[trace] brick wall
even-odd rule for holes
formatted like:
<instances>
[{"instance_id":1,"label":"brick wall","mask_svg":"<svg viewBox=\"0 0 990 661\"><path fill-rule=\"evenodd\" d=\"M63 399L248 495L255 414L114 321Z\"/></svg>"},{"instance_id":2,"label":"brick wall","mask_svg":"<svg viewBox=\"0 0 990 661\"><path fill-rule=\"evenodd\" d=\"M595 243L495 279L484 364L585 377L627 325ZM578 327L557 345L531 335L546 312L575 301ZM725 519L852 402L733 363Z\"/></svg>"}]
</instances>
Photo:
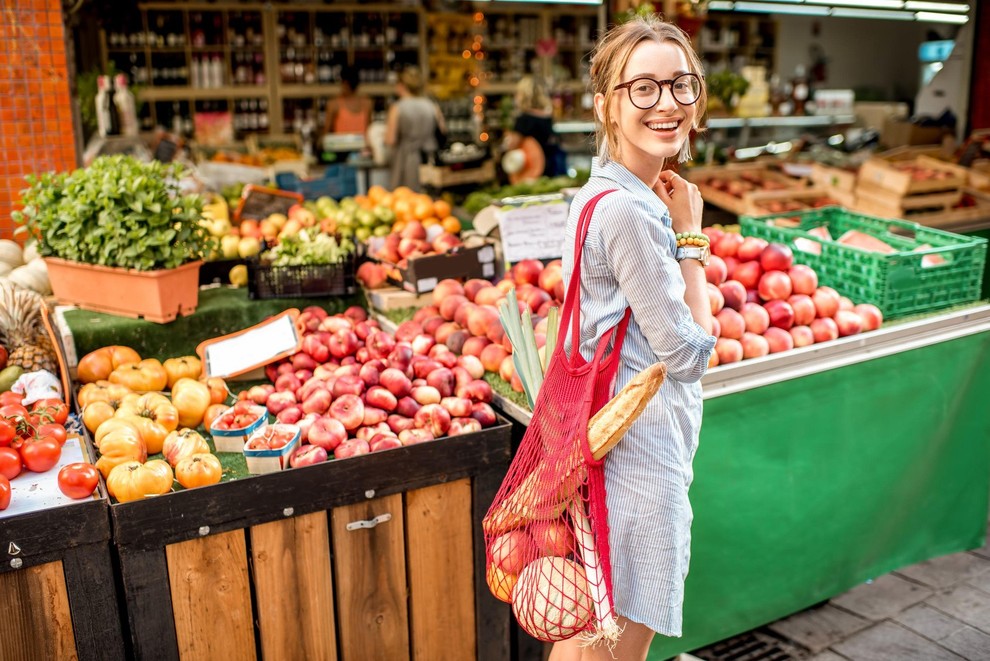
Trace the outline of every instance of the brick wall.
<instances>
[{"instance_id":1,"label":"brick wall","mask_svg":"<svg viewBox=\"0 0 990 661\"><path fill-rule=\"evenodd\" d=\"M62 171L76 168L76 157L66 59L65 35L60 0L0 0L0 238L10 238L15 227L10 215L18 207L19 193L26 185L23 177L27 174L52 170Z\"/></svg>"}]
</instances>

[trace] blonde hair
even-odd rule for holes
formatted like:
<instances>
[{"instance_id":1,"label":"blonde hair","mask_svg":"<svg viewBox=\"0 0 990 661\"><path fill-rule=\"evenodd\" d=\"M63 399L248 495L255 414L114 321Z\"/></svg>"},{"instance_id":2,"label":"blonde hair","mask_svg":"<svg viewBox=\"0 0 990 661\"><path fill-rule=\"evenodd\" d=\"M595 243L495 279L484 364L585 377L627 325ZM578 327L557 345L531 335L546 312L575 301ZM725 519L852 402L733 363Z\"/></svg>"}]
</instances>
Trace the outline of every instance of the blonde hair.
<instances>
[{"instance_id":1,"label":"blonde hair","mask_svg":"<svg viewBox=\"0 0 990 661\"><path fill-rule=\"evenodd\" d=\"M423 91L425 86L421 71L417 67L409 66L402 70L399 76L399 80L408 90L413 96L419 96Z\"/></svg>"},{"instance_id":2,"label":"blonde hair","mask_svg":"<svg viewBox=\"0 0 990 661\"><path fill-rule=\"evenodd\" d=\"M596 109L596 138L599 159L603 163L620 155L617 132L612 115L612 103L616 93L614 88L622 82L620 78L635 47L643 41L652 41L656 43L674 43L683 50L687 59L690 72L702 77L704 72L703 66L688 37L679 27L665 21L654 14L646 17L638 17L609 30L599 42L591 57L590 74L593 94L603 94L604 100L600 117ZM702 80L701 93L694 105L697 110L694 129L700 131L707 107L707 88ZM690 140L685 141L678 156L678 162L691 160Z\"/></svg>"},{"instance_id":3,"label":"blonde hair","mask_svg":"<svg viewBox=\"0 0 990 661\"><path fill-rule=\"evenodd\" d=\"M552 106L550 99L543 85L533 77L528 75L521 78L518 83L516 89L516 99L519 110L524 112L530 110L549 111Z\"/></svg>"}]
</instances>

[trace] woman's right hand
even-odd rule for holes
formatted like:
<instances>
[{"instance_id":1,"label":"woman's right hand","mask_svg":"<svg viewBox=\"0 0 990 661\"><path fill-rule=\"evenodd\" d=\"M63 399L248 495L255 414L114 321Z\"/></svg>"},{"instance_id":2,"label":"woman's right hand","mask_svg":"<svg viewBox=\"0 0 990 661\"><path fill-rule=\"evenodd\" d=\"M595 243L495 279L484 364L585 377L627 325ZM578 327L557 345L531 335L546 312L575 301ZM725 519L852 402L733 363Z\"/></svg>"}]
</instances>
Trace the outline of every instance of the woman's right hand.
<instances>
[{"instance_id":1,"label":"woman's right hand","mask_svg":"<svg viewBox=\"0 0 990 661\"><path fill-rule=\"evenodd\" d=\"M653 188L655 192L667 207L671 217L673 230L678 233L696 233L701 231L702 223L703 200L697 186L669 170L663 170Z\"/></svg>"}]
</instances>

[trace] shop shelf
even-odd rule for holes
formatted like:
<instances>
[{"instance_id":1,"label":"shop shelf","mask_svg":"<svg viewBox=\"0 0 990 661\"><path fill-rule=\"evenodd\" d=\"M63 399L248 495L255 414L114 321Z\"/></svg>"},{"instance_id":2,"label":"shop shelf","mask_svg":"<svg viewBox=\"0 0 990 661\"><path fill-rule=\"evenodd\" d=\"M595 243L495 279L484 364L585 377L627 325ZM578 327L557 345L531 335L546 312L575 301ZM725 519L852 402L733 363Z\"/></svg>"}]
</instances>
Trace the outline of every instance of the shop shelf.
<instances>
[{"instance_id":1,"label":"shop shelf","mask_svg":"<svg viewBox=\"0 0 990 661\"><path fill-rule=\"evenodd\" d=\"M967 237L905 221L877 218L836 207L824 207L819 209L757 217L741 216L742 233L793 247L795 261L811 266L818 274L820 284L832 287L855 301L876 304L890 318L932 311L979 299L988 241L977 237ZM862 232L885 242L896 250L888 254L872 252L814 236L808 231L824 226L835 240L849 230ZM798 239L815 242L821 245L821 254L804 251L796 246L807 245ZM785 227L776 222L784 219L798 224Z\"/></svg>"}]
</instances>

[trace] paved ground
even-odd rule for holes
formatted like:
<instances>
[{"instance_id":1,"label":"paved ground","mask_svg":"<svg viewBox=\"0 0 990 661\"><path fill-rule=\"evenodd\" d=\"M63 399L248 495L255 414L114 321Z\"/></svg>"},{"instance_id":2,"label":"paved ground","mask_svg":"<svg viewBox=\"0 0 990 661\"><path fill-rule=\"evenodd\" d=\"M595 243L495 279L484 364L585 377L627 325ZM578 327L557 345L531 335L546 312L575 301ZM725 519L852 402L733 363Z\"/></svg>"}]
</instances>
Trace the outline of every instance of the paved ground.
<instances>
[{"instance_id":1,"label":"paved ground","mask_svg":"<svg viewBox=\"0 0 990 661\"><path fill-rule=\"evenodd\" d=\"M703 659L795 659L821 661L895 661L990 660L990 545L989 541L983 548L933 559L893 572L836 597L823 604L775 622L749 634L755 652L750 655L719 653L716 646L697 651L696 656ZM764 647L780 649L780 654L758 653L761 642Z\"/></svg>"}]
</instances>

